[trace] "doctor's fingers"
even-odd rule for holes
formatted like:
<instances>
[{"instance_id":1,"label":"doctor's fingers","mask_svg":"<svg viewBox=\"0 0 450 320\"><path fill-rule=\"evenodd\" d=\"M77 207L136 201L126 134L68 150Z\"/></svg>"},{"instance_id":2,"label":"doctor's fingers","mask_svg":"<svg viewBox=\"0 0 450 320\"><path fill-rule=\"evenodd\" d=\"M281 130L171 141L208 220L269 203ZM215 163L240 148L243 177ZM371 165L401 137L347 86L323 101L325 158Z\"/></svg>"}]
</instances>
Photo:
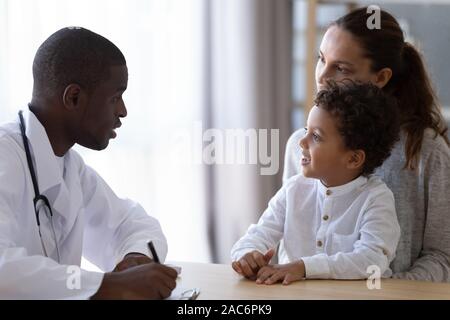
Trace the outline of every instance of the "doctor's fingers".
<instances>
[{"instance_id":1,"label":"doctor's fingers","mask_svg":"<svg viewBox=\"0 0 450 320\"><path fill-rule=\"evenodd\" d=\"M152 262L153 260L149 258L149 257L139 253L129 253L124 257L122 261L118 263L116 267L113 271L121 271L143 264L147 264Z\"/></svg>"},{"instance_id":2,"label":"doctor's fingers","mask_svg":"<svg viewBox=\"0 0 450 320\"><path fill-rule=\"evenodd\" d=\"M140 264L134 260L124 260L119 263L113 271L117 272L118 271L122 271L138 265Z\"/></svg>"},{"instance_id":3,"label":"doctor's fingers","mask_svg":"<svg viewBox=\"0 0 450 320\"><path fill-rule=\"evenodd\" d=\"M136 265L147 264L152 262L154 261L150 258L144 255L134 255L129 257L128 258L127 256L126 261L130 261L130 263L134 263Z\"/></svg>"},{"instance_id":4,"label":"doctor's fingers","mask_svg":"<svg viewBox=\"0 0 450 320\"><path fill-rule=\"evenodd\" d=\"M151 285L154 283L158 283L163 284L168 287L173 289L176 285L176 281L177 275L176 271L173 268L173 274L171 270L167 272L166 268L168 269L170 268L167 267L164 268L155 268L154 270L150 270L147 275L147 283ZM159 265L162 266L164 265Z\"/></svg>"},{"instance_id":5,"label":"doctor's fingers","mask_svg":"<svg viewBox=\"0 0 450 320\"><path fill-rule=\"evenodd\" d=\"M173 279L176 279L178 274L176 270L175 269L165 265L157 263L149 263L151 264L147 264L136 266L136 270L147 273L151 276L155 276L153 275L158 274L164 275Z\"/></svg>"},{"instance_id":6,"label":"doctor's fingers","mask_svg":"<svg viewBox=\"0 0 450 320\"><path fill-rule=\"evenodd\" d=\"M150 292L155 292L158 298L167 298L176 286L176 281L173 279L164 275L162 275L162 276L156 279L150 280L147 284L150 290Z\"/></svg>"},{"instance_id":7,"label":"doctor's fingers","mask_svg":"<svg viewBox=\"0 0 450 320\"><path fill-rule=\"evenodd\" d=\"M171 292L175 289L176 285L175 281L172 285L171 281L170 283L164 283L159 286L159 293L161 297L162 298L166 298L170 296Z\"/></svg>"},{"instance_id":8,"label":"doctor's fingers","mask_svg":"<svg viewBox=\"0 0 450 320\"><path fill-rule=\"evenodd\" d=\"M153 263L150 265L154 266L160 270L163 273L169 277L173 279L176 279L178 275L177 271L175 269L165 265L156 263Z\"/></svg>"}]
</instances>

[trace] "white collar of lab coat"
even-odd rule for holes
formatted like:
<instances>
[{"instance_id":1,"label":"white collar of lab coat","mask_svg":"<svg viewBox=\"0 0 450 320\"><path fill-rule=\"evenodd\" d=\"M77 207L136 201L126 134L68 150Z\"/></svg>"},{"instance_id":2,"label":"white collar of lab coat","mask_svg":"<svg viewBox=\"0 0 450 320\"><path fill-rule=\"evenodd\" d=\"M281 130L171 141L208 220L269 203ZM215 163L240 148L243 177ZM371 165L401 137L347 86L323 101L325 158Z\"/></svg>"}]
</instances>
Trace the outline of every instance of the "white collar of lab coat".
<instances>
[{"instance_id":1,"label":"white collar of lab coat","mask_svg":"<svg viewBox=\"0 0 450 320\"><path fill-rule=\"evenodd\" d=\"M66 234L77 218L77 213L79 209L79 205L82 201L82 196L81 191L74 186L79 184L76 177L69 173L78 171L74 167L74 163L71 159L71 149L65 155L66 178L64 178L58 162L57 157L54 153L45 129L35 115L27 109L24 113L24 119L26 127L26 134L29 141L31 152L39 187L40 193L49 196L50 189L58 188L54 190L58 194L53 194L49 199L54 214L59 215L60 219L54 220L55 224L55 231L59 243Z\"/></svg>"},{"instance_id":2,"label":"white collar of lab coat","mask_svg":"<svg viewBox=\"0 0 450 320\"><path fill-rule=\"evenodd\" d=\"M37 177L40 194L59 184L63 184L63 179L56 156L54 153L46 132L45 129L33 112L26 110L24 113L24 117L26 129L26 134L30 145L32 156L34 159L35 172Z\"/></svg>"},{"instance_id":3,"label":"white collar of lab coat","mask_svg":"<svg viewBox=\"0 0 450 320\"><path fill-rule=\"evenodd\" d=\"M323 184L319 179L318 184L318 189L320 194L325 195L328 197L334 197L347 194L366 184L368 180L369 179L361 175L359 177L343 185L338 186L334 187L328 187Z\"/></svg>"}]
</instances>

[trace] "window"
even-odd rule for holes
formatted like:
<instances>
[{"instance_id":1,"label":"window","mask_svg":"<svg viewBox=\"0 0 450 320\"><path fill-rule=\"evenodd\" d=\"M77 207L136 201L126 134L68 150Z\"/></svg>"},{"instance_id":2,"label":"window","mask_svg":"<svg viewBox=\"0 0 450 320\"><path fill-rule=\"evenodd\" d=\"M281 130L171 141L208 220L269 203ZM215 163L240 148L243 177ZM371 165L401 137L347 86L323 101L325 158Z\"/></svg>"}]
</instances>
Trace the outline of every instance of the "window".
<instances>
[{"instance_id":1,"label":"window","mask_svg":"<svg viewBox=\"0 0 450 320\"><path fill-rule=\"evenodd\" d=\"M414 44L423 53L427 67L439 100L443 107L443 114L450 127L450 91L445 89L450 80L450 69L447 54L450 42L450 34L445 30L450 30L450 23L448 19L450 15L450 3L442 1L442 3L417 0L406 4L399 1L385 1L379 4L381 8L393 14L399 22L405 34L406 40ZM294 102L293 117L293 128L299 128L303 126L306 120L306 115L311 105L308 99L315 94L314 76L315 58L322 37L326 29L327 24L345 14L356 7L373 4L369 1L297 0L294 3L294 17L293 21L294 41L293 59L294 63L293 72L293 96Z\"/></svg>"},{"instance_id":2,"label":"window","mask_svg":"<svg viewBox=\"0 0 450 320\"><path fill-rule=\"evenodd\" d=\"M153 216L159 220L169 243L168 260L199 261L209 261L206 233L204 198L204 171L202 166L190 161L188 149L181 143L185 135L192 132L192 122L202 119L203 71L203 0L136 0L128 2L113 0L79 0L75 2L64 0L0 0L0 88L1 122L8 121L14 118L18 109L24 108L31 98L32 82L31 68L34 55L38 47L49 35L65 26L81 26L103 35L115 43L125 55L129 71L129 82L124 97L128 112L116 139L112 141L106 150L98 152L76 146L87 164L97 170L119 196L130 198L138 202Z\"/></svg>"}]
</instances>

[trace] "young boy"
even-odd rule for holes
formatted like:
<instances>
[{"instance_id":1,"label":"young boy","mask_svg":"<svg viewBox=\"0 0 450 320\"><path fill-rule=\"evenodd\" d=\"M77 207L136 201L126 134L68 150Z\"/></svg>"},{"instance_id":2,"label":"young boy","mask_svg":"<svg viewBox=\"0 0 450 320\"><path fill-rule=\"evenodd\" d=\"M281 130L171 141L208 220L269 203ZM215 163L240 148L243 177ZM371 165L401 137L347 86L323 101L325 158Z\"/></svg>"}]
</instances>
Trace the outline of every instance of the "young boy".
<instances>
[{"instance_id":1,"label":"young boy","mask_svg":"<svg viewBox=\"0 0 450 320\"><path fill-rule=\"evenodd\" d=\"M288 180L272 199L257 225L251 225L246 234L232 248L232 267L238 273L259 283L272 284L281 280L285 284L305 278L359 279L368 277L376 269L384 277L390 277L392 273L388 266L394 257L400 233L395 210L393 194L381 180L371 174L388 156L399 134L397 108L393 100L384 95L382 91L373 85L346 81L341 83L329 82L327 88L319 92L315 101L316 105L310 110L304 137L299 141L303 156L301 163L303 174L295 176ZM280 258L280 264L268 265L280 240L284 241L284 251Z\"/></svg>"}]
</instances>

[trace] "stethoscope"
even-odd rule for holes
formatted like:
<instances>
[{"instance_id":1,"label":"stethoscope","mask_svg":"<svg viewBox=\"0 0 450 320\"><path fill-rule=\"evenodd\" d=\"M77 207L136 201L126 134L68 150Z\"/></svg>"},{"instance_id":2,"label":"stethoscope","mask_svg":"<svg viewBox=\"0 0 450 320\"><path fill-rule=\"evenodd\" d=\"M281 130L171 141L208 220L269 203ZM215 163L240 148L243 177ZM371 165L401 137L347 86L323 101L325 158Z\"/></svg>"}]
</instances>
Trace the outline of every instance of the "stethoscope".
<instances>
[{"instance_id":1,"label":"stethoscope","mask_svg":"<svg viewBox=\"0 0 450 320\"><path fill-rule=\"evenodd\" d=\"M35 196L33 202L38 230L43 251L46 257L49 257L48 253L45 246L42 236L40 224L40 211L43 210L45 214L45 216L49 219L52 231L53 238L55 245L57 257L58 262L60 262L60 255L55 231L53 221L53 214L48 198L40 193L38 185L34 167L32 161L28 139L25 132L25 125L22 113L22 110L18 112L20 123L20 128L29 169L32 180Z\"/></svg>"}]
</instances>

